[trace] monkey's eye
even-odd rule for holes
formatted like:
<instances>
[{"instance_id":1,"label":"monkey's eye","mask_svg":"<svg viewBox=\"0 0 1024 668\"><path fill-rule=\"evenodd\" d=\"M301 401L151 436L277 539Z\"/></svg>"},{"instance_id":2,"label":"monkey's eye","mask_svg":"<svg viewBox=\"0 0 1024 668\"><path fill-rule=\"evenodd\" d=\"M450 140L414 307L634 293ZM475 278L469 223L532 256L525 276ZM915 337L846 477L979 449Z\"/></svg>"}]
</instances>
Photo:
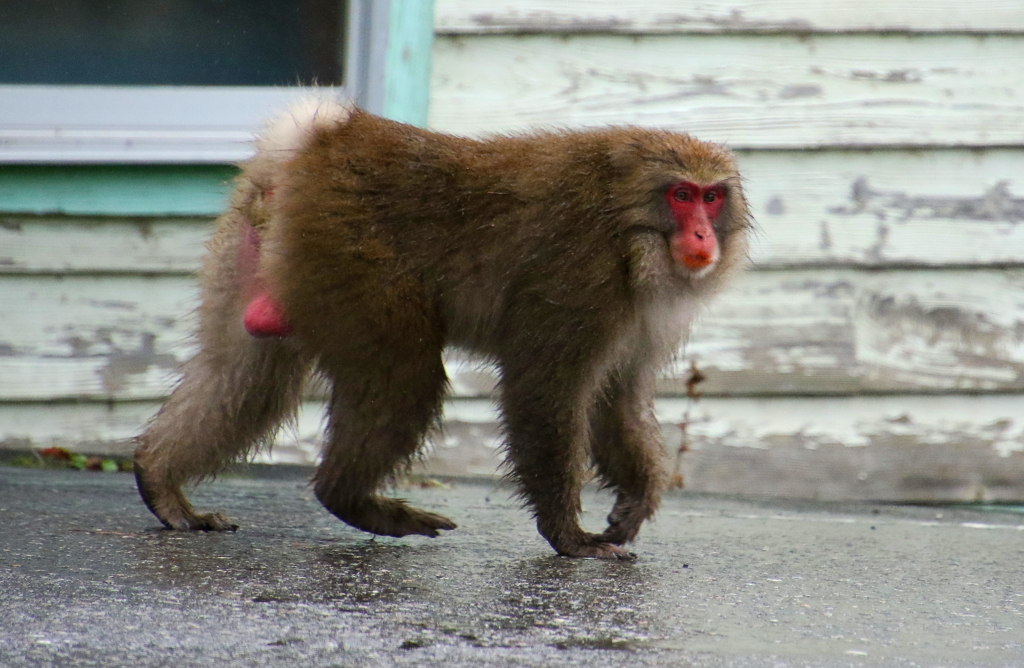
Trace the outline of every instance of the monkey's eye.
<instances>
[{"instance_id":1,"label":"monkey's eye","mask_svg":"<svg viewBox=\"0 0 1024 668\"><path fill-rule=\"evenodd\" d=\"M679 188L674 191L673 197L677 201L684 202L691 201L691 197L690 193L687 189L683 188Z\"/></svg>"},{"instance_id":2,"label":"monkey's eye","mask_svg":"<svg viewBox=\"0 0 1024 668\"><path fill-rule=\"evenodd\" d=\"M715 191L709 191L704 193L703 198L704 203L713 203L718 200L720 194Z\"/></svg>"}]
</instances>

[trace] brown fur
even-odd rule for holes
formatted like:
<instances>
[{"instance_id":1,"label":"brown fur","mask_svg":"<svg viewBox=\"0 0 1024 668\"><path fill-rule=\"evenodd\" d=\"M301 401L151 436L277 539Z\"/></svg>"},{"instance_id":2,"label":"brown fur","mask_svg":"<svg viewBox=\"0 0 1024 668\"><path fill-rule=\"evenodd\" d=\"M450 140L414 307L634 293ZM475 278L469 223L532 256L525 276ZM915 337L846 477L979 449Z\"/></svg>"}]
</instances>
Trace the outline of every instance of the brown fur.
<instances>
[{"instance_id":1,"label":"brown fur","mask_svg":"<svg viewBox=\"0 0 1024 668\"><path fill-rule=\"evenodd\" d=\"M139 487L151 510L168 526L179 529L224 529L232 526L220 515L196 515L180 491L181 484L210 474L264 440L294 411L302 381L311 363L333 383L327 441L314 483L317 496L332 513L355 527L385 535L433 534L456 526L447 519L378 495L381 485L418 450L424 434L438 419L447 382L441 356L445 344L463 347L490 357L501 369L501 401L511 472L545 537L560 554L622 558L643 521L655 513L665 481L660 438L652 407L655 371L670 359L702 304L745 262L748 213L732 154L686 135L628 127L576 132L552 132L477 141L424 131L359 112L331 107L308 122L297 119L295 138L260 150L238 179L232 210L221 219L204 269L199 354L187 365L182 383L141 438L137 454ZM708 272L694 274L672 261L667 241L676 229L664 197L667 187L681 179L727 185L727 201L714 225L722 259ZM256 340L245 335L239 316L256 282L267 285L295 330L291 339ZM604 534L587 534L578 526L579 494L588 459L618 496ZM263 240L258 280L238 260L239 227L248 223L259 229Z\"/></svg>"}]
</instances>

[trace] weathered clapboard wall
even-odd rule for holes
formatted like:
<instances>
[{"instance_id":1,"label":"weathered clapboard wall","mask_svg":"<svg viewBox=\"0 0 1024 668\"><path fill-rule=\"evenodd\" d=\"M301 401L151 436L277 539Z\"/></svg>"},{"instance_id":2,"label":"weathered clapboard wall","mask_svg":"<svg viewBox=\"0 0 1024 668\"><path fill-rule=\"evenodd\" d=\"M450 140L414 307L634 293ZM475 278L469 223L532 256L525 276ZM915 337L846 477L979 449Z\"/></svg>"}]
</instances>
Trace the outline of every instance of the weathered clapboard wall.
<instances>
[{"instance_id":1,"label":"weathered clapboard wall","mask_svg":"<svg viewBox=\"0 0 1024 668\"><path fill-rule=\"evenodd\" d=\"M523 129L625 123L671 127L727 144L738 152L761 233L753 250L755 269L707 313L678 364L663 382L659 410L670 445L687 444L680 465L689 488L831 497L926 498L1024 498L1024 98L1019 60L1024 53L1024 6L1017 2L959 3L944 1L818 3L807 1L720 0L681 2L437 0L431 125L446 131L474 135ZM707 375L704 398L695 404L680 398L691 360ZM453 461L468 460L470 436L453 429L448 439Z\"/></svg>"},{"instance_id":2,"label":"weathered clapboard wall","mask_svg":"<svg viewBox=\"0 0 1024 668\"><path fill-rule=\"evenodd\" d=\"M726 0L682 3L437 0L430 126L470 136L525 128L634 123L674 127L728 144L738 152L761 231L753 249L755 268L707 312L676 366L663 378L658 410L670 448L687 445L680 467L689 489L835 498L988 499L1024 498L1024 75L1024 5L1013 0L958 4L947 0L832 4L803 1ZM96 452L125 452L128 440L165 396L189 350L190 309L195 305L194 269L225 183L215 194L146 177L130 183L142 193L126 198L79 187L74 198L51 192L54 215L18 205L27 188L0 186L0 445L22 448L59 444ZM494 475L501 445L491 401L492 373L453 354L449 366L454 395L424 471ZM278 461L313 462L322 424L321 407L312 395L293 431L283 434L273 456ZM708 376L698 403L685 399L684 384L691 360Z\"/></svg>"}]
</instances>

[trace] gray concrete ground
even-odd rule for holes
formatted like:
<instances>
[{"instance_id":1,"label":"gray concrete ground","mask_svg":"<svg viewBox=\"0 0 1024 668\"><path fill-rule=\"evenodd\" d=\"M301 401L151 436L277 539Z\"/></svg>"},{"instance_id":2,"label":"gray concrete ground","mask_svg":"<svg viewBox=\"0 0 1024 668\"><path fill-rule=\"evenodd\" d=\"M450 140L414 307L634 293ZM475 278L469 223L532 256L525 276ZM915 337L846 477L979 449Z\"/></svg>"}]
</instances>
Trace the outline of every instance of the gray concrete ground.
<instances>
[{"instance_id":1,"label":"gray concrete ground","mask_svg":"<svg viewBox=\"0 0 1024 668\"><path fill-rule=\"evenodd\" d=\"M1024 515L962 509L768 502L679 494L667 498L657 520L644 528L633 564L564 559L553 555L505 488L459 481L450 488L399 489L400 495L453 518L461 528L438 539L372 539L337 522L317 504L302 476L278 470L272 479L224 478L194 491L196 506L224 510L242 526L235 534L182 534L161 530L137 498L131 475L0 468L0 665L5 666L517 666L1024 666ZM598 529L609 503L608 497L591 491L586 497L585 524Z\"/></svg>"}]
</instances>

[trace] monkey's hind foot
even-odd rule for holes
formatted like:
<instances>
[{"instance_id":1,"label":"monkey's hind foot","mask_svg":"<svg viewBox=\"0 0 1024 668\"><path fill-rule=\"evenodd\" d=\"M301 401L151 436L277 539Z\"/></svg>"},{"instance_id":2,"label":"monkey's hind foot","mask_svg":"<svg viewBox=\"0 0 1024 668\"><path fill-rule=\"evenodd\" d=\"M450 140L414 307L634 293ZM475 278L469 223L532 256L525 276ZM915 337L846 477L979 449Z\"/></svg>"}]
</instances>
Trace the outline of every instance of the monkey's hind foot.
<instances>
[{"instance_id":1,"label":"monkey's hind foot","mask_svg":"<svg viewBox=\"0 0 1024 668\"><path fill-rule=\"evenodd\" d=\"M409 535L421 535L429 537L437 537L440 530L451 530L457 528L456 524L442 516L412 507L401 500L376 496L341 504L334 504L327 500L320 498L325 507L341 520L354 527L374 534L398 537Z\"/></svg>"},{"instance_id":2,"label":"monkey's hind foot","mask_svg":"<svg viewBox=\"0 0 1024 668\"><path fill-rule=\"evenodd\" d=\"M138 489L146 507L169 529L184 531L235 531L239 527L222 514L218 513L201 514L196 513L180 489L166 485L157 484L148 478L143 468L136 461L134 469Z\"/></svg>"}]
</instances>

